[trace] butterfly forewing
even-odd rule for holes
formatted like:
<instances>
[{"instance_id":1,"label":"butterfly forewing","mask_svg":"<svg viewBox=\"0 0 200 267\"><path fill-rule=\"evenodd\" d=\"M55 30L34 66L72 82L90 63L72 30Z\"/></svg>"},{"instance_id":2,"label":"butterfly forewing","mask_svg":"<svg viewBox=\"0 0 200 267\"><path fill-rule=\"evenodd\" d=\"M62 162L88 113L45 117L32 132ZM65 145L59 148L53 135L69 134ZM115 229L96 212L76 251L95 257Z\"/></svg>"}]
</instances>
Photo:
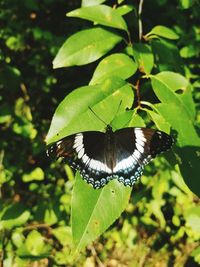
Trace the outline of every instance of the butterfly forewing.
<instances>
[{"instance_id":1,"label":"butterfly forewing","mask_svg":"<svg viewBox=\"0 0 200 267\"><path fill-rule=\"evenodd\" d=\"M84 180L85 180L95 188L103 187L110 179L116 178L125 185L132 186L142 174L144 166L153 158L158 154L171 148L172 144L172 138L166 133L147 128L124 128L113 132L109 126L105 133L93 131L78 133L64 138L49 146L46 154L54 156L57 158L60 157L64 158L67 163L77 170L79 170Z\"/></svg>"}]
</instances>

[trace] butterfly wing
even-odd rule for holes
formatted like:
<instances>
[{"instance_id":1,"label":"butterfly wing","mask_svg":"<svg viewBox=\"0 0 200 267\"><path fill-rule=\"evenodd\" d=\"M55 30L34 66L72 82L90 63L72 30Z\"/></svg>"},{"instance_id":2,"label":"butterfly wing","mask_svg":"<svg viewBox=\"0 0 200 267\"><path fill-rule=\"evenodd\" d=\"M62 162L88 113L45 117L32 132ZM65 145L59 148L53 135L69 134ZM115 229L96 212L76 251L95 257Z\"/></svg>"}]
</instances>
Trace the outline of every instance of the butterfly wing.
<instances>
[{"instance_id":1,"label":"butterfly wing","mask_svg":"<svg viewBox=\"0 0 200 267\"><path fill-rule=\"evenodd\" d=\"M106 151L105 140L106 136L105 133L93 131L88 132L78 133L64 138L50 145L47 151L47 155L52 156L57 158L62 157L65 161L68 164L75 169L80 171L82 177L85 180L95 188L99 188L104 186L112 177L112 171L110 167L106 163L106 155L108 154Z\"/></svg>"},{"instance_id":2,"label":"butterfly wing","mask_svg":"<svg viewBox=\"0 0 200 267\"><path fill-rule=\"evenodd\" d=\"M171 136L163 132L152 129L146 128L125 128L119 130L115 132L115 165L113 169L113 175L121 182L126 185L132 186L138 179L142 174L144 166L153 158L158 154L167 150L171 148L173 142Z\"/></svg>"},{"instance_id":3,"label":"butterfly wing","mask_svg":"<svg viewBox=\"0 0 200 267\"><path fill-rule=\"evenodd\" d=\"M158 154L167 150L172 147L172 139L167 133L146 128L124 128L113 133L111 129L106 131L106 133L98 132L94 131L79 133L66 137L56 142L49 146L47 153L49 156L53 156L57 158L61 157L71 166L75 169L79 170L84 180L85 180L95 188L103 187L109 180L116 178L125 185L132 186L142 174L144 166L153 158Z\"/></svg>"}]
</instances>

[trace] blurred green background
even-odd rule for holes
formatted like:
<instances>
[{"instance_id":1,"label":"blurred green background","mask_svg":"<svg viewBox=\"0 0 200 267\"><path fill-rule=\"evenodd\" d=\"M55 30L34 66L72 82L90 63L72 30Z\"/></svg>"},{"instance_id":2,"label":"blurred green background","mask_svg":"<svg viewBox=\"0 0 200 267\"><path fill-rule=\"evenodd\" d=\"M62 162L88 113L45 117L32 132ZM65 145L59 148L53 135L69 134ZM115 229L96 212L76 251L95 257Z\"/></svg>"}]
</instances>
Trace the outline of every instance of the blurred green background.
<instances>
[{"instance_id":1,"label":"blurred green background","mask_svg":"<svg viewBox=\"0 0 200 267\"><path fill-rule=\"evenodd\" d=\"M80 67L53 70L52 61L64 41L74 32L87 28L89 22L80 22L76 19L66 18L65 14L74 9L80 7L80 1L48 0L41 1L31 0L20 1L12 0L1 0L0 7L0 157L0 266L145 266L199 266L200 262L200 214L199 199L187 187L174 170L166 170L165 161L161 167L159 161L155 160L154 164L146 167L146 171L139 184L134 187L128 207L119 219L93 244L75 261L68 256L72 245L70 222L70 204L74 178L70 168L58 162L53 162L47 158L45 150L45 138L55 109L63 98L73 89L87 84L96 63ZM199 1L179 1L155 0L153 4L146 0L143 11L143 22L146 33L155 25L160 24L169 26L175 26L185 34L179 45L180 52L185 64L185 73L190 80L195 79L195 89L193 93L197 111L197 127L200 122L200 82L198 78L200 45L200 21L199 17L200 5ZM136 24L128 16L129 24L134 28ZM156 172L158 165L161 170Z\"/></svg>"}]
</instances>

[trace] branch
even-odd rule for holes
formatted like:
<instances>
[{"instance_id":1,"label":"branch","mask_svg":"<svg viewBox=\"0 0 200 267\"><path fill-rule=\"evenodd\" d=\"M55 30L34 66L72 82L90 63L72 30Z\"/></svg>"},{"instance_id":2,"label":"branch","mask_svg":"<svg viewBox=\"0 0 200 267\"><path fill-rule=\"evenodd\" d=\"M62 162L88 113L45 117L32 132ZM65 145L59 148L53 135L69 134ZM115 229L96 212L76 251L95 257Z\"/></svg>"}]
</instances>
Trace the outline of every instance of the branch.
<instances>
[{"instance_id":1,"label":"branch","mask_svg":"<svg viewBox=\"0 0 200 267\"><path fill-rule=\"evenodd\" d=\"M143 0L140 0L139 4L138 13L138 20L139 34L139 40L142 40L143 33L142 22L141 17L143 4Z\"/></svg>"}]
</instances>

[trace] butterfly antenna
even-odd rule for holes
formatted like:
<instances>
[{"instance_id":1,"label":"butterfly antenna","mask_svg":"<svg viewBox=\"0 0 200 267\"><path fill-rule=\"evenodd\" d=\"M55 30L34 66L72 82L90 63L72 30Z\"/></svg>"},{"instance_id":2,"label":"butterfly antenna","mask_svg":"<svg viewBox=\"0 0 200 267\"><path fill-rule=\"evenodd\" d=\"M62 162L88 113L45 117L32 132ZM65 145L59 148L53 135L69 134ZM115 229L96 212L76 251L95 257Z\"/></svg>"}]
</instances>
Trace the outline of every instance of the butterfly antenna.
<instances>
[{"instance_id":1,"label":"butterfly antenna","mask_svg":"<svg viewBox=\"0 0 200 267\"><path fill-rule=\"evenodd\" d=\"M88 107L93 114L102 122L107 126L107 123L95 113L91 107Z\"/></svg>"},{"instance_id":2,"label":"butterfly antenna","mask_svg":"<svg viewBox=\"0 0 200 267\"><path fill-rule=\"evenodd\" d=\"M122 104L122 100L121 99L117 109L115 116L117 115Z\"/></svg>"}]
</instances>

